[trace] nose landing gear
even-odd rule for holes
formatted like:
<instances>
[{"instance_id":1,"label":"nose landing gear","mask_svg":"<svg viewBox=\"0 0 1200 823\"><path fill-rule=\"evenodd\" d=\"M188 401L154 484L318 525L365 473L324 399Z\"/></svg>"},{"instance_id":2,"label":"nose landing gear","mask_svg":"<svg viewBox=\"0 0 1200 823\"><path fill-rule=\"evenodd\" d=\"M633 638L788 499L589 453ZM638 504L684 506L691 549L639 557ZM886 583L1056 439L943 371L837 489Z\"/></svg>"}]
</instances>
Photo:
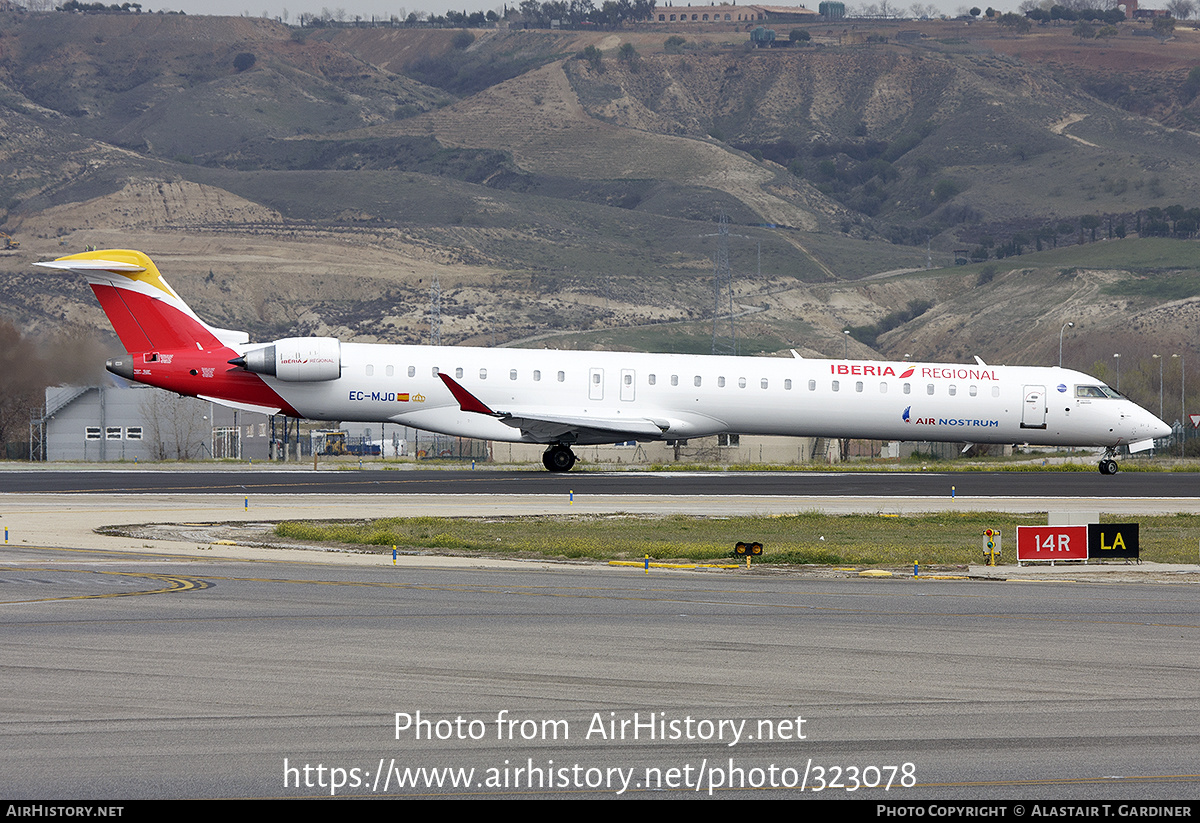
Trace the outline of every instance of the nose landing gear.
<instances>
[{"instance_id":1,"label":"nose landing gear","mask_svg":"<svg viewBox=\"0 0 1200 823\"><path fill-rule=\"evenodd\" d=\"M1107 448L1098 465L1100 473L1107 475L1115 475L1119 469L1117 462L1113 458L1116 453L1115 449Z\"/></svg>"}]
</instances>

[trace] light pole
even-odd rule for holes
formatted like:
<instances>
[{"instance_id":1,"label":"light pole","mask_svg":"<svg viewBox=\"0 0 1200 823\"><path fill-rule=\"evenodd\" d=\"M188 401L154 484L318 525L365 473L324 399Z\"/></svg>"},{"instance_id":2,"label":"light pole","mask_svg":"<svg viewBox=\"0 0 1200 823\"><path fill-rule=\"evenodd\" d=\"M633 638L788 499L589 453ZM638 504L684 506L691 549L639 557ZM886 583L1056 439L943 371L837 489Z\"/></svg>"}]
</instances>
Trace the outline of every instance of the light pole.
<instances>
[{"instance_id":1,"label":"light pole","mask_svg":"<svg viewBox=\"0 0 1200 823\"><path fill-rule=\"evenodd\" d=\"M1180 425L1181 425L1180 450L1181 457L1185 456L1185 445L1187 420L1186 411L1185 388L1185 359L1183 354L1174 354L1172 358L1179 358L1181 371L1181 406Z\"/></svg>"},{"instance_id":2,"label":"light pole","mask_svg":"<svg viewBox=\"0 0 1200 823\"><path fill-rule=\"evenodd\" d=\"M1115 353L1112 357L1116 360L1117 378L1117 384L1116 388L1119 393L1120 391L1120 353Z\"/></svg>"},{"instance_id":3,"label":"light pole","mask_svg":"<svg viewBox=\"0 0 1200 823\"><path fill-rule=\"evenodd\" d=\"M1069 321L1063 325L1060 331L1059 360L1058 364L1061 369L1063 362L1063 336L1067 328L1073 328L1074 323Z\"/></svg>"},{"instance_id":4,"label":"light pole","mask_svg":"<svg viewBox=\"0 0 1200 823\"><path fill-rule=\"evenodd\" d=\"M1160 370L1160 410L1159 419L1163 419L1163 358L1158 354L1154 354L1151 358L1159 360Z\"/></svg>"}]
</instances>

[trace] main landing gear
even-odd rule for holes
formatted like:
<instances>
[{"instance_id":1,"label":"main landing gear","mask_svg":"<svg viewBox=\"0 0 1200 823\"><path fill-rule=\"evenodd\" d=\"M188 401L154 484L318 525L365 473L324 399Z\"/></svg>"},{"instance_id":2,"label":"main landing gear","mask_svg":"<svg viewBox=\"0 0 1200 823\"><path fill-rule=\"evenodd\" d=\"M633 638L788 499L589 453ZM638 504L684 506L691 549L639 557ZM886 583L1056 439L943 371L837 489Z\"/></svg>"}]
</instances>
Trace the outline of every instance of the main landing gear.
<instances>
[{"instance_id":1,"label":"main landing gear","mask_svg":"<svg viewBox=\"0 0 1200 823\"><path fill-rule=\"evenodd\" d=\"M1119 469L1117 462L1113 457L1115 450L1111 449L1107 449L1099 463L1099 472L1106 475L1115 475Z\"/></svg>"},{"instance_id":2,"label":"main landing gear","mask_svg":"<svg viewBox=\"0 0 1200 823\"><path fill-rule=\"evenodd\" d=\"M552 472L566 472L572 469L576 461L576 457L568 446L560 444L551 445L544 453L542 460L546 469Z\"/></svg>"}]
</instances>

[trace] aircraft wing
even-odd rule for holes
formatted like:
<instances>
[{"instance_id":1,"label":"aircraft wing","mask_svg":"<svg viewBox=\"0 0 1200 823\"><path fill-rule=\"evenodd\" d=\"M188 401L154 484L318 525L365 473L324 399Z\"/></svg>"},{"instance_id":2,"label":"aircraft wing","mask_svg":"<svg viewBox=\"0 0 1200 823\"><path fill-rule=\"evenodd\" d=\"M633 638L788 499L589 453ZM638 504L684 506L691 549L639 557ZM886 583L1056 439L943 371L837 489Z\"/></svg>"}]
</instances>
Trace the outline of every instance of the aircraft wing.
<instances>
[{"instance_id":1,"label":"aircraft wing","mask_svg":"<svg viewBox=\"0 0 1200 823\"><path fill-rule=\"evenodd\" d=\"M569 435L578 440L609 439L635 439L639 437L660 437L668 426L665 422L661 425L652 420L644 418L610 418L586 415L555 415L516 410L509 412L501 412L494 414L501 422L521 430L523 434L539 442L556 442Z\"/></svg>"},{"instance_id":2,"label":"aircraft wing","mask_svg":"<svg viewBox=\"0 0 1200 823\"><path fill-rule=\"evenodd\" d=\"M556 442L566 437L579 442L587 441L612 442L620 439L659 438L670 426L669 422L642 417L630 417L554 412L529 409L493 410L443 372L438 375L453 394L462 411L489 415L510 426L521 430L522 434L537 442Z\"/></svg>"}]
</instances>

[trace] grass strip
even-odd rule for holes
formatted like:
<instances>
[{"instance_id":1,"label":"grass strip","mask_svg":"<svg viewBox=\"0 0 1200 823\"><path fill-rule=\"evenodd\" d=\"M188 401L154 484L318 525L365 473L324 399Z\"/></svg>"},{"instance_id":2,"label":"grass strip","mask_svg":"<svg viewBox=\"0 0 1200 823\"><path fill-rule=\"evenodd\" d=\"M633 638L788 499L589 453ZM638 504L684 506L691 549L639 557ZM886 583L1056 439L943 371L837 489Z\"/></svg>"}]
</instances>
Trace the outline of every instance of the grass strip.
<instances>
[{"instance_id":1,"label":"grass strip","mask_svg":"<svg viewBox=\"0 0 1200 823\"><path fill-rule=\"evenodd\" d=\"M1046 513L1021 514L986 512L901 515L864 514L842 515L803 512L791 515L722 517L614 515L557 515L478 518L423 517L344 521L291 521L278 524L275 533L283 538L390 551L392 546L436 552L562 559L639 560L648 554L655 561L707 561L732 557L735 542L763 542L765 554L754 559L755 564L885 565L981 563L983 530L996 527L1003 531L1003 562L1015 562L1017 525L1046 525ZM1100 518L1104 522L1140 522L1141 559L1165 563L1196 563L1200 544L1200 514Z\"/></svg>"}]
</instances>

